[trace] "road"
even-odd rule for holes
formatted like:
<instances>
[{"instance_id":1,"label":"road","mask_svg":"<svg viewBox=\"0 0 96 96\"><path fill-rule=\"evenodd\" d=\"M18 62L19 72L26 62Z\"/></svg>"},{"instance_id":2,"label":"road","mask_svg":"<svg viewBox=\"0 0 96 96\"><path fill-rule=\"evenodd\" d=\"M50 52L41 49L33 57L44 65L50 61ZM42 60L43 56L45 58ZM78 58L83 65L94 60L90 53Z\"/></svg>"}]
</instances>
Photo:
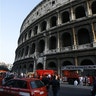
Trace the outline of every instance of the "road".
<instances>
[{"instance_id":1,"label":"road","mask_svg":"<svg viewBox=\"0 0 96 96\"><path fill-rule=\"evenodd\" d=\"M79 86L69 85L61 84L60 93L60 95L58 96L91 96L90 91L91 87L86 86L82 86L78 85ZM53 96L52 93L52 91L50 87L49 96Z\"/></svg>"}]
</instances>

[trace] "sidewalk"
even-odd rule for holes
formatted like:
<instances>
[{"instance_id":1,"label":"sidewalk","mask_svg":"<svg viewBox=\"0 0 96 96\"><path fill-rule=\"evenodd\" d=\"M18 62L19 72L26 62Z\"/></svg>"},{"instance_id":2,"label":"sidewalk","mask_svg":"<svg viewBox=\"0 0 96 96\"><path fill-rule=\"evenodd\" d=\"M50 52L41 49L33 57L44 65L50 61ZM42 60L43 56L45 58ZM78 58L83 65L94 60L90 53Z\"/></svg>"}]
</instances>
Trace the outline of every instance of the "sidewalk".
<instances>
[{"instance_id":1,"label":"sidewalk","mask_svg":"<svg viewBox=\"0 0 96 96\"><path fill-rule=\"evenodd\" d=\"M90 86L78 85L77 86L69 84L66 82L62 83L60 85L65 87L69 87L73 88L71 87L76 88L81 88L88 89L92 89L92 86Z\"/></svg>"}]
</instances>

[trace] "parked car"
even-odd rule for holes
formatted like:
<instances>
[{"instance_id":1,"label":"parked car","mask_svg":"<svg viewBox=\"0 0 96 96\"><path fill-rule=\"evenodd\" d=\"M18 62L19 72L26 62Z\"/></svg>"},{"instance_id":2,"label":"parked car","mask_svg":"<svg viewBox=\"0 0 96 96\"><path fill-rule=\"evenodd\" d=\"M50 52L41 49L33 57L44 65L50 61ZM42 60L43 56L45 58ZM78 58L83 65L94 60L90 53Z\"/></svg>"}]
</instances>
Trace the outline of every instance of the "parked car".
<instances>
[{"instance_id":1,"label":"parked car","mask_svg":"<svg viewBox=\"0 0 96 96\"><path fill-rule=\"evenodd\" d=\"M48 93L46 87L43 83L43 82L38 79L34 78L15 78L17 79L12 79L8 81L2 86L0 86L0 96L48 96Z\"/></svg>"}]
</instances>

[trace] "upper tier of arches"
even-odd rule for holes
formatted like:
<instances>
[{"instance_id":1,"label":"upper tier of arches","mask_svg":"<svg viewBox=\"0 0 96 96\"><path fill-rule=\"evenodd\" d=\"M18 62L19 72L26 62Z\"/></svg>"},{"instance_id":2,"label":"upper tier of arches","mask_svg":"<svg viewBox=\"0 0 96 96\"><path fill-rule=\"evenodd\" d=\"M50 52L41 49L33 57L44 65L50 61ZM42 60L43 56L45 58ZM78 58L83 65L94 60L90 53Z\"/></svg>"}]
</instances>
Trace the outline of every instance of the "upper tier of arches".
<instances>
[{"instance_id":1,"label":"upper tier of arches","mask_svg":"<svg viewBox=\"0 0 96 96\"><path fill-rule=\"evenodd\" d=\"M40 22L40 20L36 23L31 26L31 25L28 27L26 29L20 36L18 40L18 43L19 45L23 43L24 42L26 42L26 40L30 40L29 39L34 37L35 36L39 35L41 33L42 35L42 33L51 29L58 26L69 23L75 21L77 21L86 17L92 16L96 15L96 6L95 8L96 4L96 0L92 0L94 1L87 2L84 4L82 3L77 6L75 6L71 8L61 11L62 12L57 12L51 16L41 20Z\"/></svg>"}]
</instances>

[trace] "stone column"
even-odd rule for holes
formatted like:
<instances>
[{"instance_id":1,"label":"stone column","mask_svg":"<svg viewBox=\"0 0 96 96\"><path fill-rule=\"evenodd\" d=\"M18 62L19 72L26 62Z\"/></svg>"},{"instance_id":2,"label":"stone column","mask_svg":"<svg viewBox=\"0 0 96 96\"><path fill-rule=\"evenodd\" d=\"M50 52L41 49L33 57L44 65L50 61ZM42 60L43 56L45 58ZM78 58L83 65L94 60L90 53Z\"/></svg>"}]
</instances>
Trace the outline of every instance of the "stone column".
<instances>
[{"instance_id":1,"label":"stone column","mask_svg":"<svg viewBox=\"0 0 96 96\"><path fill-rule=\"evenodd\" d=\"M74 45L73 46L73 50L76 50L77 47L76 44L77 46L76 41L76 35L74 27L72 28L73 34L73 41Z\"/></svg>"},{"instance_id":2,"label":"stone column","mask_svg":"<svg viewBox=\"0 0 96 96\"><path fill-rule=\"evenodd\" d=\"M58 52L60 52L60 35L58 31L57 36L58 34L57 39L58 40L57 43Z\"/></svg>"},{"instance_id":3,"label":"stone column","mask_svg":"<svg viewBox=\"0 0 96 96\"><path fill-rule=\"evenodd\" d=\"M46 27L47 31L50 27L50 19L48 19L47 22L47 29Z\"/></svg>"},{"instance_id":4,"label":"stone column","mask_svg":"<svg viewBox=\"0 0 96 96\"><path fill-rule=\"evenodd\" d=\"M37 62L38 57L38 53L37 46L38 48L37 43L38 42L35 42L36 48L35 47L35 52L33 57L34 63L33 70L35 74Z\"/></svg>"},{"instance_id":5,"label":"stone column","mask_svg":"<svg viewBox=\"0 0 96 96\"><path fill-rule=\"evenodd\" d=\"M32 28L32 32L31 36L34 37L34 30Z\"/></svg>"},{"instance_id":6,"label":"stone column","mask_svg":"<svg viewBox=\"0 0 96 96\"><path fill-rule=\"evenodd\" d=\"M30 55L31 47L32 45L30 43L29 48L29 58L31 54Z\"/></svg>"},{"instance_id":7,"label":"stone column","mask_svg":"<svg viewBox=\"0 0 96 96\"><path fill-rule=\"evenodd\" d=\"M95 32L93 23L91 23L92 30L93 36L93 47L96 47L96 32Z\"/></svg>"},{"instance_id":8,"label":"stone column","mask_svg":"<svg viewBox=\"0 0 96 96\"><path fill-rule=\"evenodd\" d=\"M31 29L31 37L33 37L33 29Z\"/></svg>"},{"instance_id":9,"label":"stone column","mask_svg":"<svg viewBox=\"0 0 96 96\"><path fill-rule=\"evenodd\" d=\"M76 56L75 58L75 65L77 68L78 65L78 61Z\"/></svg>"},{"instance_id":10,"label":"stone column","mask_svg":"<svg viewBox=\"0 0 96 96\"><path fill-rule=\"evenodd\" d=\"M71 20L75 20L75 16L73 8L71 6L71 16L70 20L73 21Z\"/></svg>"},{"instance_id":11,"label":"stone column","mask_svg":"<svg viewBox=\"0 0 96 96\"><path fill-rule=\"evenodd\" d=\"M58 18L57 22L59 22L56 24L60 25L61 23L61 17L59 12L57 10Z\"/></svg>"},{"instance_id":12,"label":"stone column","mask_svg":"<svg viewBox=\"0 0 96 96\"><path fill-rule=\"evenodd\" d=\"M28 41L28 33L24 34L27 35L25 42L27 39Z\"/></svg>"},{"instance_id":13,"label":"stone column","mask_svg":"<svg viewBox=\"0 0 96 96\"><path fill-rule=\"evenodd\" d=\"M30 57L30 46L29 44L28 53L28 57Z\"/></svg>"},{"instance_id":14,"label":"stone column","mask_svg":"<svg viewBox=\"0 0 96 96\"><path fill-rule=\"evenodd\" d=\"M37 34L38 34L41 32L40 28L41 30L40 26L41 27L39 23L38 26Z\"/></svg>"},{"instance_id":15,"label":"stone column","mask_svg":"<svg viewBox=\"0 0 96 96\"><path fill-rule=\"evenodd\" d=\"M36 71L37 59L37 57L35 54L33 59L34 61L33 70L34 74ZM34 53L36 54L36 52Z\"/></svg>"},{"instance_id":16,"label":"stone column","mask_svg":"<svg viewBox=\"0 0 96 96\"><path fill-rule=\"evenodd\" d=\"M75 66L78 67L78 60L76 55L75 60ZM78 69L77 72L78 74Z\"/></svg>"},{"instance_id":17,"label":"stone column","mask_svg":"<svg viewBox=\"0 0 96 96\"><path fill-rule=\"evenodd\" d=\"M23 58L27 57L25 56L26 48L24 48Z\"/></svg>"},{"instance_id":18,"label":"stone column","mask_svg":"<svg viewBox=\"0 0 96 96\"><path fill-rule=\"evenodd\" d=\"M48 50L48 43L47 36L45 36L45 53L44 51L45 55ZM46 34L45 33L45 35L46 35Z\"/></svg>"},{"instance_id":19,"label":"stone column","mask_svg":"<svg viewBox=\"0 0 96 96\"><path fill-rule=\"evenodd\" d=\"M45 71L46 67L46 57L44 57L43 61L44 59L44 63L43 68Z\"/></svg>"},{"instance_id":20,"label":"stone column","mask_svg":"<svg viewBox=\"0 0 96 96\"><path fill-rule=\"evenodd\" d=\"M87 0L87 8L88 16L92 16L92 12L89 0Z\"/></svg>"}]
</instances>

